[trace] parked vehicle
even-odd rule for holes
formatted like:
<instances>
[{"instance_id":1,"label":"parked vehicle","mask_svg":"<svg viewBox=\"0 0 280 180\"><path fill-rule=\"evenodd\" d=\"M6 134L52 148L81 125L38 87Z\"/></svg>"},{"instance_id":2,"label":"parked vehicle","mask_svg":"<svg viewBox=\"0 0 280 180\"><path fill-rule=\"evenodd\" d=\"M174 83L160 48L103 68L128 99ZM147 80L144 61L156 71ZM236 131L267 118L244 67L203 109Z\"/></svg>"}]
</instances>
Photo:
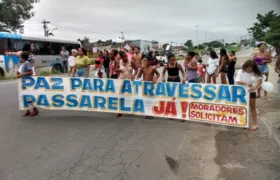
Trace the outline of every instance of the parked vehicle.
<instances>
[{"instance_id":1,"label":"parked vehicle","mask_svg":"<svg viewBox=\"0 0 280 180\"><path fill-rule=\"evenodd\" d=\"M159 62L161 66L165 66L163 65L167 63L167 57L163 52L155 51L156 57Z\"/></svg>"},{"instance_id":2,"label":"parked vehicle","mask_svg":"<svg viewBox=\"0 0 280 180\"><path fill-rule=\"evenodd\" d=\"M81 43L77 41L62 40L50 38L46 38L28 37L16 34L13 34L5 32L0 32L0 76L4 76L15 73L19 67L20 61L19 57L14 55L6 55L6 52L14 52L21 51L24 46L29 45L33 45L35 49L34 53L35 61L35 68L52 67L52 70L62 72L63 70L62 61L60 56L59 56L62 46L65 46L67 50L68 50L70 54L72 49L77 49L81 47Z\"/></svg>"}]
</instances>

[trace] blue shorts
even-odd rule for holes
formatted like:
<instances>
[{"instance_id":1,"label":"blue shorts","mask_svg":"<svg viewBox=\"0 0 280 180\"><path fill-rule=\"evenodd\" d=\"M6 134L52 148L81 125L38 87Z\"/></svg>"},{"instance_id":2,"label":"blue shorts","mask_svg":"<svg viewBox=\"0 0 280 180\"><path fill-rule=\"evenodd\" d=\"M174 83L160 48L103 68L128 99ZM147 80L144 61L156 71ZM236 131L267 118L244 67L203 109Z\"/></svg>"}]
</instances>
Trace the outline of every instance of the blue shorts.
<instances>
[{"instance_id":1,"label":"blue shorts","mask_svg":"<svg viewBox=\"0 0 280 180\"><path fill-rule=\"evenodd\" d=\"M87 68L85 67L77 69L76 68L76 73L75 77L86 77L86 72Z\"/></svg>"},{"instance_id":2,"label":"blue shorts","mask_svg":"<svg viewBox=\"0 0 280 180\"><path fill-rule=\"evenodd\" d=\"M192 80L188 80L188 83L198 83L198 79L190 79Z\"/></svg>"},{"instance_id":3,"label":"blue shorts","mask_svg":"<svg viewBox=\"0 0 280 180\"><path fill-rule=\"evenodd\" d=\"M259 68L262 73L268 73L269 71L268 65L266 64L261 64L263 65L258 65Z\"/></svg>"}]
</instances>

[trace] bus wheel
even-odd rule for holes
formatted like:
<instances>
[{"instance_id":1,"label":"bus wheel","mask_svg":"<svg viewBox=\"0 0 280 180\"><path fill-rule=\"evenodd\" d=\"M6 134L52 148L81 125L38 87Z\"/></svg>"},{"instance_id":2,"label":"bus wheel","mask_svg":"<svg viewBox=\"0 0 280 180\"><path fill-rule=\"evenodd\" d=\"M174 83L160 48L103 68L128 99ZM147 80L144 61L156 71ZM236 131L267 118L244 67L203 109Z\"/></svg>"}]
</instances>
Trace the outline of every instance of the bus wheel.
<instances>
[{"instance_id":1,"label":"bus wheel","mask_svg":"<svg viewBox=\"0 0 280 180\"><path fill-rule=\"evenodd\" d=\"M5 77L5 73L3 69L1 67L0 70L0 78L4 78Z\"/></svg>"},{"instance_id":2,"label":"bus wheel","mask_svg":"<svg viewBox=\"0 0 280 180\"><path fill-rule=\"evenodd\" d=\"M52 73L59 73L57 72L62 73L62 68L60 64L55 64L52 68Z\"/></svg>"}]
</instances>

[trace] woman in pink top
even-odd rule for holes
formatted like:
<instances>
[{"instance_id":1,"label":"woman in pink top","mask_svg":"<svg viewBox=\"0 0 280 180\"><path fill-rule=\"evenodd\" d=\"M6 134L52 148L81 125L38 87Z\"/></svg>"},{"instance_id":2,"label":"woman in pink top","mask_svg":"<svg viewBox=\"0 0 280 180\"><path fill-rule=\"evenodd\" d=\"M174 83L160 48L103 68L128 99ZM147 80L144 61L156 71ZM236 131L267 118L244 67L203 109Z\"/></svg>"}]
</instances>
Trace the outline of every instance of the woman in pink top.
<instances>
[{"instance_id":1,"label":"woman in pink top","mask_svg":"<svg viewBox=\"0 0 280 180\"><path fill-rule=\"evenodd\" d=\"M138 69L135 63L134 62L134 61L129 60L127 56L126 52L121 51L119 54L120 54L121 59L119 63L119 69L117 69L117 73L118 72L120 73L119 78L120 79L131 79L133 81L136 76L138 72ZM134 73L133 75L133 71L134 69Z\"/></svg>"},{"instance_id":2,"label":"woman in pink top","mask_svg":"<svg viewBox=\"0 0 280 180\"><path fill-rule=\"evenodd\" d=\"M131 79L129 80L133 81L138 73L138 69L134 61L128 59L126 52L121 51L119 54L120 54L121 59L119 63L119 69L115 70L120 73L119 75L119 79ZM122 116L122 114L117 114L117 118L118 117ZM134 74L133 72L134 69Z\"/></svg>"}]
</instances>

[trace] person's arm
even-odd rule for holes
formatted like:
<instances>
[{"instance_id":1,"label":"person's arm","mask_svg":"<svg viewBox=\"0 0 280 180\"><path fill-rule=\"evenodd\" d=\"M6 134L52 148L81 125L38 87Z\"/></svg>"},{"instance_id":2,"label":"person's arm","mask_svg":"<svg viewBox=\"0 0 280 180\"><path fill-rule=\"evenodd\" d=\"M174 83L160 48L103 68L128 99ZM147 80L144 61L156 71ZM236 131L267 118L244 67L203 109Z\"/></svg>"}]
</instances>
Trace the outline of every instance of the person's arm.
<instances>
[{"instance_id":1,"label":"person's arm","mask_svg":"<svg viewBox=\"0 0 280 180\"><path fill-rule=\"evenodd\" d=\"M216 72L216 76L218 76L218 75L221 71L224 65L224 59L222 56L221 61L221 62L219 66L218 67L218 68Z\"/></svg>"},{"instance_id":2,"label":"person's arm","mask_svg":"<svg viewBox=\"0 0 280 180\"><path fill-rule=\"evenodd\" d=\"M179 69L182 74L183 78L182 82L185 83L186 81L186 73L180 64L177 65Z\"/></svg>"},{"instance_id":3,"label":"person's arm","mask_svg":"<svg viewBox=\"0 0 280 180\"><path fill-rule=\"evenodd\" d=\"M260 78L257 83L256 86L252 87L249 88L249 92L253 92L259 88L262 84L262 79Z\"/></svg>"},{"instance_id":4,"label":"person's arm","mask_svg":"<svg viewBox=\"0 0 280 180\"><path fill-rule=\"evenodd\" d=\"M235 82L240 85L248 85L250 87L253 85L248 83L247 83L242 80L242 70L239 70L235 79Z\"/></svg>"},{"instance_id":5,"label":"person's arm","mask_svg":"<svg viewBox=\"0 0 280 180\"><path fill-rule=\"evenodd\" d=\"M184 67L187 67L188 63L188 60L186 58L184 61Z\"/></svg>"},{"instance_id":6,"label":"person's arm","mask_svg":"<svg viewBox=\"0 0 280 180\"><path fill-rule=\"evenodd\" d=\"M86 69L86 77L89 77L90 67L90 59L88 57L85 59Z\"/></svg>"},{"instance_id":7,"label":"person's arm","mask_svg":"<svg viewBox=\"0 0 280 180\"><path fill-rule=\"evenodd\" d=\"M165 82L166 78L165 80L165 74L167 70L167 66L168 65L164 66L162 73L162 82Z\"/></svg>"},{"instance_id":8,"label":"person's arm","mask_svg":"<svg viewBox=\"0 0 280 180\"><path fill-rule=\"evenodd\" d=\"M100 72L102 68L104 63L104 59L100 59L100 65L99 72Z\"/></svg>"},{"instance_id":9,"label":"person's arm","mask_svg":"<svg viewBox=\"0 0 280 180\"><path fill-rule=\"evenodd\" d=\"M195 70L199 69L198 68L197 63L195 60L191 60L191 63L187 64L188 69Z\"/></svg>"},{"instance_id":10,"label":"person's arm","mask_svg":"<svg viewBox=\"0 0 280 180\"><path fill-rule=\"evenodd\" d=\"M155 67L153 71L156 76L153 77L153 83L156 83L158 79L160 76L160 75L156 68Z\"/></svg>"},{"instance_id":11,"label":"person's arm","mask_svg":"<svg viewBox=\"0 0 280 180\"><path fill-rule=\"evenodd\" d=\"M69 76L74 77L75 72L76 70L76 66L73 66L71 73L71 75Z\"/></svg>"},{"instance_id":12,"label":"person's arm","mask_svg":"<svg viewBox=\"0 0 280 180\"><path fill-rule=\"evenodd\" d=\"M236 56L231 56L233 57L229 57L229 60L235 62L236 62L237 59Z\"/></svg>"},{"instance_id":13,"label":"person's arm","mask_svg":"<svg viewBox=\"0 0 280 180\"><path fill-rule=\"evenodd\" d=\"M88 79L90 70L90 65L89 63L86 67L86 76Z\"/></svg>"},{"instance_id":14,"label":"person's arm","mask_svg":"<svg viewBox=\"0 0 280 180\"><path fill-rule=\"evenodd\" d=\"M137 79L141 78L141 77L143 73L143 67L142 67L139 72L137 76Z\"/></svg>"},{"instance_id":15,"label":"person's arm","mask_svg":"<svg viewBox=\"0 0 280 180\"><path fill-rule=\"evenodd\" d=\"M266 55L267 59L262 61L262 63L271 63L272 62L272 58L270 54L268 52Z\"/></svg>"},{"instance_id":16,"label":"person's arm","mask_svg":"<svg viewBox=\"0 0 280 180\"><path fill-rule=\"evenodd\" d=\"M139 57L141 61L143 56L141 52Z\"/></svg>"},{"instance_id":17,"label":"person's arm","mask_svg":"<svg viewBox=\"0 0 280 180\"><path fill-rule=\"evenodd\" d=\"M279 55L277 60L275 64L275 71L276 73L280 73L280 55Z\"/></svg>"},{"instance_id":18,"label":"person's arm","mask_svg":"<svg viewBox=\"0 0 280 180\"><path fill-rule=\"evenodd\" d=\"M132 82L138 73L138 69L136 65L133 61L131 61L131 65L134 70L134 73L131 77Z\"/></svg>"}]
</instances>

